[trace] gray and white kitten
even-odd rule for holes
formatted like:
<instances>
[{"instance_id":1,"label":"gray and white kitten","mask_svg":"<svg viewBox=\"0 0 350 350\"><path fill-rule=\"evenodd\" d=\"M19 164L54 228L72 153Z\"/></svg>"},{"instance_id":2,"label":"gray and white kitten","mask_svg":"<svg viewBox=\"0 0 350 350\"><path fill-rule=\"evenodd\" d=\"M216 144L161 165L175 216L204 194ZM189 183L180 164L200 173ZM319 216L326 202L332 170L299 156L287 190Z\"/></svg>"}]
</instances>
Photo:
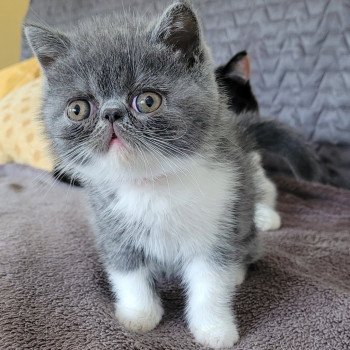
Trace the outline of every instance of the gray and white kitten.
<instances>
[{"instance_id":1,"label":"gray and white kitten","mask_svg":"<svg viewBox=\"0 0 350 350\"><path fill-rule=\"evenodd\" d=\"M257 259L259 251L256 222L264 221L263 228L279 227L279 216L274 210L276 192L274 186L266 177L260 163L260 158L253 141L246 138L239 128L225 98L220 96L210 55L204 43L197 17L188 2L178 2L169 7L162 16L151 21L147 18L121 18L116 15L97 17L81 23L72 32L64 33L32 24L26 25L25 31L31 45L42 66L46 78L43 106L43 118L55 153L65 171L78 176L88 194L92 209L97 242L113 290L116 296L116 317L127 329L139 332L150 331L159 324L163 314L162 303L154 287L154 279L161 271L180 276L186 288L187 298L186 316L191 331L198 342L214 348L231 346L240 339L231 303L236 289L244 279L247 265Z\"/></svg>"}]
</instances>

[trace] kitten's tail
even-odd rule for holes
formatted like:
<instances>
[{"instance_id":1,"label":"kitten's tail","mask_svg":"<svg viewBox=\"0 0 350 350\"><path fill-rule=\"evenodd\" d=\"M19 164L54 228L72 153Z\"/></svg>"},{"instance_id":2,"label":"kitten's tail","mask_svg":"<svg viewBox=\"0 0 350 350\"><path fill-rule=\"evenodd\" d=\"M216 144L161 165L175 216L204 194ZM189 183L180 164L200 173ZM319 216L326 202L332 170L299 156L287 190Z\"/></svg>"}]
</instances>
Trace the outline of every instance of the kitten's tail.
<instances>
[{"instance_id":1,"label":"kitten's tail","mask_svg":"<svg viewBox=\"0 0 350 350\"><path fill-rule=\"evenodd\" d=\"M325 183L329 183L326 177L322 164L318 159L316 154L302 138L296 133L290 130L281 124L275 121L268 121L255 121L245 126L248 134L254 139L258 149L271 155L276 155L282 158L286 161L295 177L301 179L309 181L317 181Z\"/></svg>"}]
</instances>

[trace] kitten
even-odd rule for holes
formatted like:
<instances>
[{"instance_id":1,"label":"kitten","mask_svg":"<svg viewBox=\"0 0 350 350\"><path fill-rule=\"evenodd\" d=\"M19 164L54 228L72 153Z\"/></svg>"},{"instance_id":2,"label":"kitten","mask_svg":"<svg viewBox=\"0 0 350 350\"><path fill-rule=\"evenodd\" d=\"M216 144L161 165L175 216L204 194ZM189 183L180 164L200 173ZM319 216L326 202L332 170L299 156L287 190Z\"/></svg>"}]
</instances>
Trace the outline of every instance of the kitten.
<instances>
[{"instance_id":1,"label":"kitten","mask_svg":"<svg viewBox=\"0 0 350 350\"><path fill-rule=\"evenodd\" d=\"M96 17L81 23L67 34L33 24L25 26L26 35L45 73L43 119L55 153L64 170L82 181L91 205L97 244L116 299L116 318L129 330L140 332L150 331L159 324L163 314L162 303L154 287L154 279L160 271L180 276L186 288L187 298L186 316L190 330L199 343L215 348L232 346L239 338L237 325L232 308L232 298L239 284L243 282L247 266L258 258L260 248L255 222L259 216L269 215L268 211L259 212L261 204L274 212L275 188L265 176L254 140L242 131L227 103L226 98L220 95L210 55L202 37L202 31L194 11L185 0L172 5L158 18L151 20L147 17L123 18L113 15ZM266 182L272 186L272 192L266 189Z\"/></svg>"},{"instance_id":2,"label":"kitten","mask_svg":"<svg viewBox=\"0 0 350 350\"><path fill-rule=\"evenodd\" d=\"M270 171L292 175L296 178L311 181L316 181L324 183L330 183L330 179L327 170L318 158L316 154L301 136L278 121L272 120L261 120L260 116L258 103L250 84L250 60L246 51L242 51L233 56L228 63L219 67L215 70L216 78L219 84L221 93L227 95L229 108L238 116L239 122L246 131L254 140L263 156L262 160L264 167Z\"/></svg>"}]
</instances>

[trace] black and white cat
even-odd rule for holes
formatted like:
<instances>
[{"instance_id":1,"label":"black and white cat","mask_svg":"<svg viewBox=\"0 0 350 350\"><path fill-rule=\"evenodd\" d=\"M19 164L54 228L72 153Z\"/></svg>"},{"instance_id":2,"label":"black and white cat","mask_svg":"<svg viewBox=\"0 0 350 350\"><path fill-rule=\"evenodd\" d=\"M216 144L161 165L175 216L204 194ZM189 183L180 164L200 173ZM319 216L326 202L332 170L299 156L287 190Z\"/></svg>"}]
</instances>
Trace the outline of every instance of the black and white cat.
<instances>
[{"instance_id":1,"label":"black and white cat","mask_svg":"<svg viewBox=\"0 0 350 350\"><path fill-rule=\"evenodd\" d=\"M234 111L238 122L249 136L253 138L262 155L262 162L265 168L271 171L291 175L298 179L326 183L330 183L330 178L327 170L311 147L306 142L302 137L285 125L275 120L261 119L257 100L252 90L250 83L250 59L246 51L242 51L233 56L228 63L219 67L215 70L216 77L222 94L227 95L229 108Z\"/></svg>"},{"instance_id":2,"label":"black and white cat","mask_svg":"<svg viewBox=\"0 0 350 350\"><path fill-rule=\"evenodd\" d=\"M100 16L82 22L66 33L32 24L26 25L25 30L28 39L45 72L45 83L42 116L55 154L64 171L80 179L89 198L98 247L116 298L116 317L129 331L148 332L158 325L163 315L162 303L154 287L154 280L160 271L180 276L186 288L187 296L186 316L190 328L196 340L202 344L215 348L232 346L239 338L237 325L232 307L233 296L239 284L243 282L247 266L258 258L260 249L256 226L265 229L280 227L280 219L274 208L276 193L275 188L262 169L258 144L230 108L228 99L220 93L211 58L202 36L202 32L196 14L186 0L171 5L160 17L153 20L145 16L122 18L115 15Z\"/></svg>"}]
</instances>

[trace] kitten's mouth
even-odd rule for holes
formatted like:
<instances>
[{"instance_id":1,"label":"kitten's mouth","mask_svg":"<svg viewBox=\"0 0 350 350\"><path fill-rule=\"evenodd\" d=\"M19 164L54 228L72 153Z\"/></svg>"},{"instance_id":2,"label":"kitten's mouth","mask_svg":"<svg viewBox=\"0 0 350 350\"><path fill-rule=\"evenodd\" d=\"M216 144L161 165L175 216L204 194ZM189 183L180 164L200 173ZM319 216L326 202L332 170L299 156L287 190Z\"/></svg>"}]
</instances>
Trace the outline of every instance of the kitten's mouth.
<instances>
[{"instance_id":1,"label":"kitten's mouth","mask_svg":"<svg viewBox=\"0 0 350 350\"><path fill-rule=\"evenodd\" d=\"M120 138L121 137L118 137L116 133L113 131L110 141L110 150L113 147L120 148L122 145L123 144Z\"/></svg>"}]
</instances>

